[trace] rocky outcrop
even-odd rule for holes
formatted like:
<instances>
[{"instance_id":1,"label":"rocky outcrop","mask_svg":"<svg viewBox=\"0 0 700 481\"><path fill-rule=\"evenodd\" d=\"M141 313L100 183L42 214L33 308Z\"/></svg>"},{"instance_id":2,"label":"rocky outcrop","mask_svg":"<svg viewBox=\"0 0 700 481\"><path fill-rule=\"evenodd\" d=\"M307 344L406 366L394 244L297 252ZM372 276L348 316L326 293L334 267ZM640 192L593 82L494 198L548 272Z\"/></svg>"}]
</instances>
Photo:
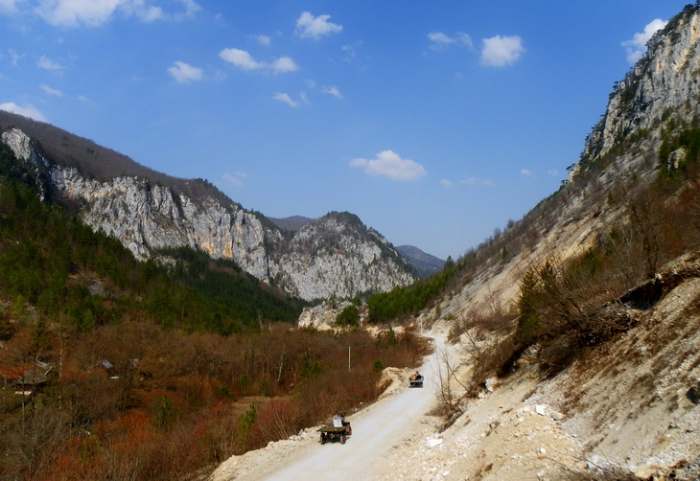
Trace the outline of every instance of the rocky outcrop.
<instances>
[{"instance_id":1,"label":"rocky outcrop","mask_svg":"<svg viewBox=\"0 0 700 481\"><path fill-rule=\"evenodd\" d=\"M299 328L313 329L325 331L335 328L337 316L347 307L353 305L347 301L336 303L327 301L317 305L304 308L299 318L298 323Z\"/></svg>"},{"instance_id":2,"label":"rocky outcrop","mask_svg":"<svg viewBox=\"0 0 700 481\"><path fill-rule=\"evenodd\" d=\"M274 284L290 294L308 300L331 298L348 298L367 291L384 291L413 281L413 275L391 244L373 229L367 227L355 216L345 213L332 213L306 224L296 232L283 230L260 214L245 209L222 194L211 185L201 180L184 180L152 175L144 168L127 164L123 171L145 173L145 175L98 175L91 171L91 164L50 158L41 144L20 128L1 128L13 120L9 114L1 113L0 128L3 142L13 150L17 158L30 165L36 173L36 182L45 198L49 196L65 200L78 205L80 218L92 228L118 238L138 259L146 259L165 249L187 247L204 251L212 257L234 260L242 269L261 280ZM31 131L32 125L25 122L24 127Z\"/></svg>"},{"instance_id":3,"label":"rocky outcrop","mask_svg":"<svg viewBox=\"0 0 700 481\"><path fill-rule=\"evenodd\" d=\"M611 96L605 114L588 138L582 157L582 164L576 171L608 153L616 146L636 135L639 139L648 136L657 142L660 137L660 127L672 113L676 120L689 122L697 116L697 100L700 95L700 47L700 4L688 6L649 41L647 52L622 81L617 84Z\"/></svg>"}]
</instances>

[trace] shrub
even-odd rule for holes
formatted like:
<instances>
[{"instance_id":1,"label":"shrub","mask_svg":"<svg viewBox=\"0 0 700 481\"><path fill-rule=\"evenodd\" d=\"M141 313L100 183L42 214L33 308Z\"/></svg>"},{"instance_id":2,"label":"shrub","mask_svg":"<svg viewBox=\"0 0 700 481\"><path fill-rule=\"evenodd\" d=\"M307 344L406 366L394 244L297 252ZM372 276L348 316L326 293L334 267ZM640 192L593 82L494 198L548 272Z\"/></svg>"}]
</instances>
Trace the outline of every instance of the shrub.
<instances>
[{"instance_id":1,"label":"shrub","mask_svg":"<svg viewBox=\"0 0 700 481\"><path fill-rule=\"evenodd\" d=\"M359 326L359 312L358 308L354 305L350 305L345 308L337 315L336 320L336 324L342 326Z\"/></svg>"}]
</instances>

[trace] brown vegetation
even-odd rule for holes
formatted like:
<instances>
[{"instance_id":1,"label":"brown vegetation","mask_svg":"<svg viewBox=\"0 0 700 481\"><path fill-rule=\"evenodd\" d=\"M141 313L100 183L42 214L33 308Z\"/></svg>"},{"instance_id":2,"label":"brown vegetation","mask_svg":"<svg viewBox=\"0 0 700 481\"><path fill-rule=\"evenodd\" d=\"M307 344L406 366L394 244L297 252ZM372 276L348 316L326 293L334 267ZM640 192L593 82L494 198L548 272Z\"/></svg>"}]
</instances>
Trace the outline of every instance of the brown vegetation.
<instances>
[{"instance_id":1,"label":"brown vegetation","mask_svg":"<svg viewBox=\"0 0 700 481\"><path fill-rule=\"evenodd\" d=\"M292 329L285 325L273 326L262 332L229 336L168 330L150 323L125 322L119 325L102 327L70 338L56 325L50 326L43 335L46 345L42 359L56 366L53 378L21 403L13 388L0 388L0 479L25 480L140 480L181 479L236 454L263 446L269 441L284 438L318 422L334 412L348 411L379 396L380 366L415 367L428 347L411 333L395 336L393 332L375 339L361 331L335 335ZM33 363L34 327L25 324L0 351L0 367ZM351 369L348 373L348 345L352 349Z\"/></svg>"}]
</instances>

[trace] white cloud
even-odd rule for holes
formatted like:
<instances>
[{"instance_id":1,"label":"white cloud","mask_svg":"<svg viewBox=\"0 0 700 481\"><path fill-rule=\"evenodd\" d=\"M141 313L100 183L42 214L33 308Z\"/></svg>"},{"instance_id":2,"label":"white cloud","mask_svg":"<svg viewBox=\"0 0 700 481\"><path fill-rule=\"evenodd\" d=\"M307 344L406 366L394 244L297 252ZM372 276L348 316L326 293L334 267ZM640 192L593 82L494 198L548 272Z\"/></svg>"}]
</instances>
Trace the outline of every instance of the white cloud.
<instances>
[{"instance_id":1,"label":"white cloud","mask_svg":"<svg viewBox=\"0 0 700 481\"><path fill-rule=\"evenodd\" d=\"M134 16L143 21L148 23L164 19L166 16L165 12L159 6L150 5L144 0L118 0L118 7L126 16Z\"/></svg>"},{"instance_id":2,"label":"white cloud","mask_svg":"<svg viewBox=\"0 0 700 481\"><path fill-rule=\"evenodd\" d=\"M343 29L342 25L332 23L329 21L330 15L325 14L314 17L314 15L309 12L305 11L299 17L296 24L296 31L297 35L303 38L309 38L318 39L332 34L341 32Z\"/></svg>"},{"instance_id":3,"label":"white cloud","mask_svg":"<svg viewBox=\"0 0 700 481\"><path fill-rule=\"evenodd\" d=\"M482 63L487 66L496 67L503 67L511 65L518 61L525 51L521 37L517 36L502 36L498 35L493 37L483 39L483 45L481 53Z\"/></svg>"},{"instance_id":4,"label":"white cloud","mask_svg":"<svg viewBox=\"0 0 700 481\"><path fill-rule=\"evenodd\" d=\"M322 88L322 92L328 95L341 99L343 98L343 95L339 88L335 86L325 86Z\"/></svg>"},{"instance_id":5,"label":"white cloud","mask_svg":"<svg viewBox=\"0 0 700 481\"><path fill-rule=\"evenodd\" d=\"M41 0L36 10L37 14L50 24L58 26L75 26L82 25L93 26L98 26L108 21L120 5L121 0Z\"/></svg>"},{"instance_id":6,"label":"white cloud","mask_svg":"<svg viewBox=\"0 0 700 481\"><path fill-rule=\"evenodd\" d=\"M172 67L168 68L168 72L178 83L185 84L203 80L203 73L202 69L193 66L181 61L176 61Z\"/></svg>"},{"instance_id":7,"label":"white cloud","mask_svg":"<svg viewBox=\"0 0 700 481\"><path fill-rule=\"evenodd\" d=\"M189 17L194 15L203 9L195 0L178 0L180 4L182 4L185 10L184 15Z\"/></svg>"},{"instance_id":8,"label":"white cloud","mask_svg":"<svg viewBox=\"0 0 700 481\"><path fill-rule=\"evenodd\" d=\"M546 171L549 176L555 177L559 176L559 171L555 169L550 169Z\"/></svg>"},{"instance_id":9,"label":"white cloud","mask_svg":"<svg viewBox=\"0 0 700 481\"><path fill-rule=\"evenodd\" d=\"M529 177L533 175L533 172L530 170L526 168L524 168L520 170L520 173L522 176Z\"/></svg>"},{"instance_id":10,"label":"white cloud","mask_svg":"<svg viewBox=\"0 0 700 481\"><path fill-rule=\"evenodd\" d=\"M439 50L453 45L462 46L469 48L473 48L473 43L471 38L468 34L460 32L452 36L449 35L443 32L430 32L427 36L430 43L430 47L435 50Z\"/></svg>"},{"instance_id":11,"label":"white cloud","mask_svg":"<svg viewBox=\"0 0 700 481\"><path fill-rule=\"evenodd\" d=\"M18 11L17 4L17 0L0 0L0 14L5 15L12 15Z\"/></svg>"},{"instance_id":12,"label":"white cloud","mask_svg":"<svg viewBox=\"0 0 700 481\"><path fill-rule=\"evenodd\" d=\"M642 58L646 52L648 42L656 32L666 27L668 23L667 21L657 18L646 25L643 31L634 34L633 38L622 43L622 46L626 49L627 59L630 64L634 64Z\"/></svg>"},{"instance_id":13,"label":"white cloud","mask_svg":"<svg viewBox=\"0 0 700 481\"><path fill-rule=\"evenodd\" d=\"M12 113L33 119L39 121L45 122L47 119L38 109L31 105L26 105L22 106L17 104L13 102L6 102L4 103L0 103L0 110L6 111Z\"/></svg>"},{"instance_id":14,"label":"white cloud","mask_svg":"<svg viewBox=\"0 0 700 481\"><path fill-rule=\"evenodd\" d=\"M226 173L221 177L226 183L234 187L243 187L244 183L248 176L246 173L240 172L233 173Z\"/></svg>"},{"instance_id":15,"label":"white cloud","mask_svg":"<svg viewBox=\"0 0 700 481\"><path fill-rule=\"evenodd\" d=\"M40 87L40 88L44 93L50 96L61 97L63 97L63 92L48 85L44 84L43 83Z\"/></svg>"},{"instance_id":16,"label":"white cloud","mask_svg":"<svg viewBox=\"0 0 700 481\"><path fill-rule=\"evenodd\" d=\"M37 67L44 70L52 72L60 72L64 70L64 66L59 63L52 60L44 55L42 55L37 62Z\"/></svg>"},{"instance_id":17,"label":"white cloud","mask_svg":"<svg viewBox=\"0 0 700 481\"><path fill-rule=\"evenodd\" d=\"M256 70L264 68L264 64L257 61L245 50L234 48L228 48L221 51L219 55L221 59L243 70Z\"/></svg>"},{"instance_id":18,"label":"white cloud","mask_svg":"<svg viewBox=\"0 0 700 481\"><path fill-rule=\"evenodd\" d=\"M299 102L291 98L289 94L282 92L278 92L273 95L273 99L277 101L281 102L287 105L292 108L296 108L299 107Z\"/></svg>"},{"instance_id":19,"label":"white cloud","mask_svg":"<svg viewBox=\"0 0 700 481\"><path fill-rule=\"evenodd\" d=\"M277 74L290 73L299 70L298 66L292 58L284 56L276 59L269 63L256 60L254 57L244 50L236 48L227 48L220 52L219 57L226 62L231 64L237 68L248 71L263 70L267 70Z\"/></svg>"},{"instance_id":20,"label":"white cloud","mask_svg":"<svg viewBox=\"0 0 700 481\"><path fill-rule=\"evenodd\" d=\"M48 23L55 26L68 27L86 26L91 27L97 27L111 20L118 11L126 16L133 16L145 22L151 22L167 19L179 19L194 16L202 7L194 0L176 0L184 9L183 13L168 14L160 7L151 3L151 0L40 0L35 12Z\"/></svg>"},{"instance_id":21,"label":"white cloud","mask_svg":"<svg viewBox=\"0 0 700 481\"><path fill-rule=\"evenodd\" d=\"M425 175L426 171L424 167L413 160L401 158L398 154L391 150L385 150L378 153L375 159L356 158L350 161L350 167L362 169L368 175L385 177L392 180L399 181L413 181Z\"/></svg>"},{"instance_id":22,"label":"white cloud","mask_svg":"<svg viewBox=\"0 0 700 481\"><path fill-rule=\"evenodd\" d=\"M256 39L258 43L259 44L263 46L270 46L272 42L272 40L270 36L261 34L262 35L257 35Z\"/></svg>"},{"instance_id":23,"label":"white cloud","mask_svg":"<svg viewBox=\"0 0 700 481\"><path fill-rule=\"evenodd\" d=\"M447 179L441 179L439 182L442 187L448 189L452 187L453 186L453 182L451 180Z\"/></svg>"},{"instance_id":24,"label":"white cloud","mask_svg":"<svg viewBox=\"0 0 700 481\"><path fill-rule=\"evenodd\" d=\"M299 68L292 58L284 56L277 59L272 62L269 66L274 73L290 73L299 70Z\"/></svg>"}]
</instances>

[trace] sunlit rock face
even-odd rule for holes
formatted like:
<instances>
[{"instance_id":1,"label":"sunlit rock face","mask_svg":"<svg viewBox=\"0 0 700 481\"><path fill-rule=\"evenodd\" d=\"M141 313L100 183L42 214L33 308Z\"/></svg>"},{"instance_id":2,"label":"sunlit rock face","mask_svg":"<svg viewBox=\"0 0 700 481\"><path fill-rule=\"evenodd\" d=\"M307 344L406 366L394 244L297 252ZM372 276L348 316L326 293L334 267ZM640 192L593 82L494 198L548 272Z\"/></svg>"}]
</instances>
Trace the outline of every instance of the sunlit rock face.
<instances>
[{"instance_id":1,"label":"sunlit rock face","mask_svg":"<svg viewBox=\"0 0 700 481\"><path fill-rule=\"evenodd\" d=\"M573 168L573 178L589 163L593 162L611 152L614 147L634 138L647 138L656 142L660 140L662 129L671 114L677 122L691 122L697 115L697 101L700 96L700 49L698 44L700 40L700 9L696 6L689 6L649 41L646 55L637 63L624 80L618 83L610 97L608 107L602 119L594 128L587 140L580 164Z\"/></svg>"},{"instance_id":2,"label":"sunlit rock face","mask_svg":"<svg viewBox=\"0 0 700 481\"><path fill-rule=\"evenodd\" d=\"M214 258L232 259L244 270L261 280L275 284L290 294L306 299L347 298L369 291L385 291L414 281L413 273L390 243L374 230L366 227L355 215L344 213L331 213L306 225L295 232L284 231L260 214L246 210L210 186L211 194L207 194L207 187L199 188L197 198L186 193L195 190L186 185L166 185L140 176L117 176L105 178L83 174L77 167L46 158L39 144L17 127L2 132L2 141L11 148L20 161L30 163L37 174L43 198L50 190L53 195L78 205L80 218L89 226L116 238L138 258L144 260L163 249L185 247L202 250ZM198 181L176 180L185 184Z\"/></svg>"}]
</instances>

